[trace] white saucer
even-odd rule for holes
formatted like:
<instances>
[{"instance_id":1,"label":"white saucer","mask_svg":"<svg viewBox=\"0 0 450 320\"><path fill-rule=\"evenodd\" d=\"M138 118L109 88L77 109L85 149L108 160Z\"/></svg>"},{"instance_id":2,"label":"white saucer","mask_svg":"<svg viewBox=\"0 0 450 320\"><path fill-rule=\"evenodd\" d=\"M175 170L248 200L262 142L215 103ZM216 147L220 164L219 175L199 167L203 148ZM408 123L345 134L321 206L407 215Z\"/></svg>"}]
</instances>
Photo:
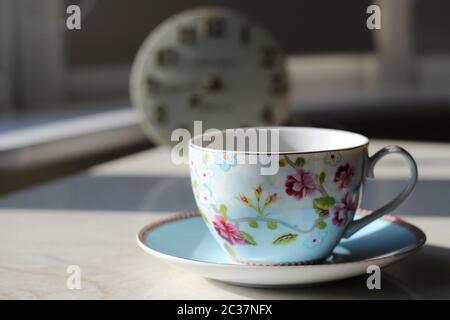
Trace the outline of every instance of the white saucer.
<instances>
[{"instance_id":1,"label":"white saucer","mask_svg":"<svg viewBox=\"0 0 450 320\"><path fill-rule=\"evenodd\" d=\"M422 247L426 240L425 234L418 228L395 217L387 215L364 228L348 239L342 240L329 259L322 264L289 266L256 266L244 265L230 261L209 232L205 224L197 212L187 212L170 216L164 219L146 226L138 233L137 240L140 247L148 253L169 263L197 274L204 277L243 286L272 287L279 287L308 285L342 279L365 274L368 266L373 265L384 267L407 257ZM359 215L366 215L368 211L360 210Z\"/></svg>"}]
</instances>

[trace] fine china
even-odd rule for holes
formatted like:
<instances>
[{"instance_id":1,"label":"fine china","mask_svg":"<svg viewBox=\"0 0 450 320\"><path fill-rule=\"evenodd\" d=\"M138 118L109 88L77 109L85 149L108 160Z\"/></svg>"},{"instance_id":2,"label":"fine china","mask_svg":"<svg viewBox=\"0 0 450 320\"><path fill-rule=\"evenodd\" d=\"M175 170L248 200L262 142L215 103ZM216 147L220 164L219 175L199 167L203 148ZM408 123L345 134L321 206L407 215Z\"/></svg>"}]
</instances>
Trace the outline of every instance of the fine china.
<instances>
[{"instance_id":1,"label":"fine china","mask_svg":"<svg viewBox=\"0 0 450 320\"><path fill-rule=\"evenodd\" d=\"M244 286L280 287L316 284L365 274L368 266L373 265L384 267L400 260L417 251L426 241L425 235L420 229L393 216L385 216L357 232L351 238L342 240L328 259L321 264L280 266L246 265L231 261L221 249L208 230L197 212L187 212L168 217L144 227L139 233L137 239L138 244L146 252L166 262L204 277ZM361 210L357 214L358 218L367 211Z\"/></svg>"},{"instance_id":2,"label":"fine china","mask_svg":"<svg viewBox=\"0 0 450 320\"><path fill-rule=\"evenodd\" d=\"M317 263L328 257L342 238L346 238L383 215L390 212L406 199L413 189L417 180L417 167L411 155L401 147L392 145L383 148L369 158L368 151L368 138L356 133L330 129L295 127L274 127L270 128L253 128L214 132L197 136L192 139L189 146L189 157L192 186L198 208L208 228L222 249L237 262L264 264L294 264ZM366 177L373 177L373 171L377 161L389 154L401 154L410 166L410 178L404 190L390 202L362 219L354 221L353 217L359 205ZM252 129L259 138L264 132L272 136L271 141L277 141L276 149L262 149L261 145L254 144L253 149L229 145L233 132L250 135ZM268 163L250 162L249 155L264 156L278 166L271 174L262 174Z\"/></svg>"}]
</instances>

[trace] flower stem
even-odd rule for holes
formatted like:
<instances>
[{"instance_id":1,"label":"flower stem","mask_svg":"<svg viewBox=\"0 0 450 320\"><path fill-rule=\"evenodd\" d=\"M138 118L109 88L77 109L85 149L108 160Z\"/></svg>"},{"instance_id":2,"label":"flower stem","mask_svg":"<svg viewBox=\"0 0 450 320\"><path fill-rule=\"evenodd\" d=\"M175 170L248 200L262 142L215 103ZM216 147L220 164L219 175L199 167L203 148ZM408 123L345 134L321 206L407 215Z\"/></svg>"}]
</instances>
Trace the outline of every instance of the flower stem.
<instances>
[{"instance_id":1,"label":"flower stem","mask_svg":"<svg viewBox=\"0 0 450 320\"><path fill-rule=\"evenodd\" d=\"M258 199L257 212L259 216L264 216L263 212L261 210L260 206L260 202Z\"/></svg>"},{"instance_id":2,"label":"flower stem","mask_svg":"<svg viewBox=\"0 0 450 320\"><path fill-rule=\"evenodd\" d=\"M301 229L296 225L292 225L281 220L271 218L263 217L245 217L243 218L229 218L229 220L233 222L238 224L242 222L246 222L254 220L259 221L269 222L273 222L284 226L297 232L302 233L308 233L312 231L316 227L317 223L325 219L320 217L316 219L311 227L307 229Z\"/></svg>"},{"instance_id":3,"label":"flower stem","mask_svg":"<svg viewBox=\"0 0 450 320\"><path fill-rule=\"evenodd\" d=\"M284 158L292 168L296 169L297 167L294 162L285 155L284 154Z\"/></svg>"},{"instance_id":4,"label":"flower stem","mask_svg":"<svg viewBox=\"0 0 450 320\"><path fill-rule=\"evenodd\" d=\"M319 188L318 189L320 193L321 193L323 197L329 197L329 195L325 188L324 189L323 185L319 185Z\"/></svg>"}]
</instances>

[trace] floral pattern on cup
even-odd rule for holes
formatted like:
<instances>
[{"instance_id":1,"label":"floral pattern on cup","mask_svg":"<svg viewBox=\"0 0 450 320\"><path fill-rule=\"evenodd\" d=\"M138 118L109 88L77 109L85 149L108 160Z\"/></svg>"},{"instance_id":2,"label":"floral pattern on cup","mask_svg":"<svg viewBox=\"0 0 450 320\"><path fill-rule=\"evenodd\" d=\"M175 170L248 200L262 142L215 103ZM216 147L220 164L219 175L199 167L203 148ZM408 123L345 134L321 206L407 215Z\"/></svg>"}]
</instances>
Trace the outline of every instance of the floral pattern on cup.
<instances>
[{"instance_id":1,"label":"floral pattern on cup","mask_svg":"<svg viewBox=\"0 0 450 320\"><path fill-rule=\"evenodd\" d=\"M333 170L333 176L328 179L324 171L314 172L305 168L306 160L300 156L294 160L286 156L280 161L281 168L288 166L296 170L285 175L284 184L284 197L275 192L267 192L263 183L257 184L250 190L246 190L237 193L234 199L245 208L249 208L254 213L244 216L234 217L233 213L229 213L226 203L216 203L209 185L213 173L207 164L210 159L204 158L202 164L198 165L193 185L194 193L198 202L210 208L216 214L212 220L212 226L219 237L223 239L229 252L232 246L250 245L257 246L258 242L252 231L261 228L265 228L273 232L271 243L274 246L285 246L295 243L302 238L307 247L312 248L321 244L327 233L326 229L331 225L340 228L345 227L351 220L357 205L351 192L346 190L351 186L354 170L350 164L346 163ZM289 196L298 201L311 201L317 217L310 228L302 228L282 218L271 216L276 210L275 204L282 204ZM326 182L334 184L334 189L342 193L337 196L332 196L325 186ZM236 164L231 160L228 167L219 167L224 171L228 171ZM280 226L290 230L289 232L278 232ZM202 214L207 223L211 223L206 215ZM221 157L225 153L216 153ZM242 230L243 225L247 231ZM224 161L230 159L225 157Z\"/></svg>"},{"instance_id":2,"label":"floral pattern on cup","mask_svg":"<svg viewBox=\"0 0 450 320\"><path fill-rule=\"evenodd\" d=\"M223 171L229 171L231 168L236 167L237 163L237 158L236 154L231 153L227 152L217 152L214 158L215 164L219 166Z\"/></svg>"},{"instance_id":3,"label":"floral pattern on cup","mask_svg":"<svg viewBox=\"0 0 450 320\"><path fill-rule=\"evenodd\" d=\"M350 163L346 163L346 164L339 166L336 172L333 180L336 184L337 185L337 189L340 191L347 188L351 186L352 180L352 178L354 174L354 169L348 164Z\"/></svg>"},{"instance_id":4,"label":"floral pattern on cup","mask_svg":"<svg viewBox=\"0 0 450 320\"><path fill-rule=\"evenodd\" d=\"M249 198L245 193L239 193L236 197L236 199L241 202L245 205L251 208L256 212L258 216L264 216L267 214L265 210L273 204L277 202L278 198L277 193L267 193L264 202L262 202L263 198L263 188L261 184L253 188L253 193L254 199Z\"/></svg>"},{"instance_id":5,"label":"floral pattern on cup","mask_svg":"<svg viewBox=\"0 0 450 320\"><path fill-rule=\"evenodd\" d=\"M297 200L301 200L303 198L313 196L317 192L317 188L315 176L313 173L303 170L303 168L299 168L295 174L289 175L286 177L285 188L285 192L290 196L294 196Z\"/></svg>"},{"instance_id":6,"label":"floral pattern on cup","mask_svg":"<svg viewBox=\"0 0 450 320\"><path fill-rule=\"evenodd\" d=\"M221 237L227 242L232 245L242 245L246 243L239 230L238 226L232 223L225 221L224 217L220 215L216 215L214 222L213 220L213 225L217 233Z\"/></svg>"},{"instance_id":7,"label":"floral pattern on cup","mask_svg":"<svg viewBox=\"0 0 450 320\"><path fill-rule=\"evenodd\" d=\"M283 220L271 217L268 209L275 204L284 199L276 193L264 192L264 184L258 184L249 192L240 192L234 198L244 206L250 208L256 214L245 217L234 218L226 213L226 204L221 204L218 209L217 204L211 204L212 208L222 215L216 215L213 225L218 235L230 245L242 245L246 244L257 245L256 241L251 234L240 229L240 224L246 224L249 228L256 229L262 226L275 232L280 224L292 231L279 234L274 233L272 245L288 245L296 242L301 234L315 234L317 239L311 242L321 243L319 235L327 234L321 231L328 227L327 221L332 213L331 223L337 227L343 227L352 219L352 214L356 208L356 204L351 193L347 191L338 201L327 192L324 185L326 178L325 172L316 173L304 169L306 161L302 158L298 158L294 161L285 156L282 167L289 165L297 171L286 176L285 185L285 195L294 198L299 201L311 201L317 217L312 227L307 229L301 229L296 225ZM339 190L351 185L353 174L353 168L347 163L337 169L332 180Z\"/></svg>"},{"instance_id":8,"label":"floral pattern on cup","mask_svg":"<svg viewBox=\"0 0 450 320\"><path fill-rule=\"evenodd\" d=\"M329 165L333 166L337 166L342 160L342 154L338 151L334 151L330 152L327 152L324 158L324 162Z\"/></svg>"},{"instance_id":9,"label":"floral pattern on cup","mask_svg":"<svg viewBox=\"0 0 450 320\"><path fill-rule=\"evenodd\" d=\"M356 202L352 198L352 196L348 191L341 199L339 203L336 203L333 209L333 214L332 223L340 227L345 226L350 222L352 217L352 213L356 210Z\"/></svg>"},{"instance_id":10,"label":"floral pattern on cup","mask_svg":"<svg viewBox=\"0 0 450 320\"><path fill-rule=\"evenodd\" d=\"M208 167L204 165L200 167L198 171L198 177L200 182L204 184L209 184L210 180L213 175L213 171Z\"/></svg>"}]
</instances>

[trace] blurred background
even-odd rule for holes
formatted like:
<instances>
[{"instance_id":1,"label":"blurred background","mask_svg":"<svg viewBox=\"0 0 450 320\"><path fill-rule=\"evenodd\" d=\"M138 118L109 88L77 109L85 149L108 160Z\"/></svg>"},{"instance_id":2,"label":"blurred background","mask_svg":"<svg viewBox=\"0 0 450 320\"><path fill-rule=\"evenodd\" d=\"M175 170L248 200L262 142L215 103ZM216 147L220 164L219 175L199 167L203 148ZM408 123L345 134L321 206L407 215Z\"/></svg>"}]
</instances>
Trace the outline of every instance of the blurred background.
<instances>
[{"instance_id":1,"label":"blurred background","mask_svg":"<svg viewBox=\"0 0 450 320\"><path fill-rule=\"evenodd\" d=\"M226 0L208 1L186 0L0 0L0 193L5 193L82 169L101 162L152 147L140 129L137 116L130 106L128 84L131 64L142 41L159 23L179 11L202 5L221 5L236 9L261 24L273 34L288 57L287 66L292 82L292 90L288 125L305 125L338 128L360 132L370 137L444 142L450 139L450 2L445 0L396 0L366 1L282 0L274 2ZM66 30L66 7L71 4L80 5L82 14L82 30ZM368 30L366 26L367 8L372 3L381 6L382 30Z\"/></svg>"}]
</instances>

